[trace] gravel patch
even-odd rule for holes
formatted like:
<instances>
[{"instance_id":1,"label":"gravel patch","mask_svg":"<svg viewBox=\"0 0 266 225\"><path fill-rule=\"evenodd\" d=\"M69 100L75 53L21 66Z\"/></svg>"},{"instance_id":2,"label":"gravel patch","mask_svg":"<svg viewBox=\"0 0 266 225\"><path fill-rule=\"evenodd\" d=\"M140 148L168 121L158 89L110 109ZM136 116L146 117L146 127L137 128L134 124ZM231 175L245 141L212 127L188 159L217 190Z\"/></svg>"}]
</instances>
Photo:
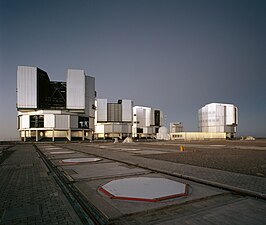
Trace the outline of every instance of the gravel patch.
<instances>
[{"instance_id":1,"label":"gravel patch","mask_svg":"<svg viewBox=\"0 0 266 225\"><path fill-rule=\"evenodd\" d=\"M238 173L257 176L266 177L266 151L247 150L231 149L211 149L191 148L187 147L184 152L169 153L144 155L142 157L162 160L198 166L216 169Z\"/></svg>"}]
</instances>

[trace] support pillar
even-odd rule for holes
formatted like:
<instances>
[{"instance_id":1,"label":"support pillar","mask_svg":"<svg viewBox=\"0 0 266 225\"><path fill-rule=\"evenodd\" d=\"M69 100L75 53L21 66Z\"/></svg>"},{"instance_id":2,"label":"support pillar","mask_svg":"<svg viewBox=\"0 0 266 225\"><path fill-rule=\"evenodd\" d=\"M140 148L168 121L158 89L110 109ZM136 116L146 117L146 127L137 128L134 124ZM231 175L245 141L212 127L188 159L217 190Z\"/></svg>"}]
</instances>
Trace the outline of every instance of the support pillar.
<instances>
[{"instance_id":1,"label":"support pillar","mask_svg":"<svg viewBox=\"0 0 266 225\"><path fill-rule=\"evenodd\" d=\"M52 142L56 141L55 140L54 133L54 128L52 131Z\"/></svg>"},{"instance_id":2,"label":"support pillar","mask_svg":"<svg viewBox=\"0 0 266 225\"><path fill-rule=\"evenodd\" d=\"M39 140L39 133L37 129L36 131L36 135L35 133L36 138L36 142L40 141Z\"/></svg>"},{"instance_id":3,"label":"support pillar","mask_svg":"<svg viewBox=\"0 0 266 225\"><path fill-rule=\"evenodd\" d=\"M26 130L24 130L24 142L26 142Z\"/></svg>"},{"instance_id":4,"label":"support pillar","mask_svg":"<svg viewBox=\"0 0 266 225\"><path fill-rule=\"evenodd\" d=\"M71 129L69 129L67 133L68 133L67 137L70 142L71 140Z\"/></svg>"}]
</instances>

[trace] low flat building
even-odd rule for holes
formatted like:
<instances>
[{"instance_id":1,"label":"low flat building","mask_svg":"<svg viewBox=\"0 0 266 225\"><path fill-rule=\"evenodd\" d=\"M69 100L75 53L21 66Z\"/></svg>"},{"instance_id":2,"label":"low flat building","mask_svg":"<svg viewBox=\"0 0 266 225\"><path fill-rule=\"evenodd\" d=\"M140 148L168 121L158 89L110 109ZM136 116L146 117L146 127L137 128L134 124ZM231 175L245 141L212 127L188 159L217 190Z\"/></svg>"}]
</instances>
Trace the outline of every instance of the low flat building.
<instances>
[{"instance_id":1,"label":"low flat building","mask_svg":"<svg viewBox=\"0 0 266 225\"><path fill-rule=\"evenodd\" d=\"M212 140L225 140L226 138L226 133L224 132L178 132L174 133L170 133L170 140L176 140L189 141Z\"/></svg>"}]
</instances>

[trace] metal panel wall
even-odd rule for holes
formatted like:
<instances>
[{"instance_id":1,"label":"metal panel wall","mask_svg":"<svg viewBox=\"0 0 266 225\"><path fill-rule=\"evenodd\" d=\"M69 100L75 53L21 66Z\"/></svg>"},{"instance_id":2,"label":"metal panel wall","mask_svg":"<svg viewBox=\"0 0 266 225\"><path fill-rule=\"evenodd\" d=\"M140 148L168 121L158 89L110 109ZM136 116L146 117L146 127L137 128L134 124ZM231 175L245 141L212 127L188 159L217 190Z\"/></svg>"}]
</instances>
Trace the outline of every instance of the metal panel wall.
<instances>
[{"instance_id":1,"label":"metal panel wall","mask_svg":"<svg viewBox=\"0 0 266 225\"><path fill-rule=\"evenodd\" d=\"M77 70L69 69L67 72L67 109L85 110L85 75L83 70Z\"/></svg>"},{"instance_id":2,"label":"metal panel wall","mask_svg":"<svg viewBox=\"0 0 266 225\"><path fill-rule=\"evenodd\" d=\"M231 104L216 103L212 103L207 105L206 105L199 110L199 116L198 114L199 122L199 131L210 132L223 132L225 131L231 133L235 132L236 130L234 126L237 124L237 110L235 106ZM232 128L226 127L228 126L232 126Z\"/></svg>"},{"instance_id":3,"label":"metal panel wall","mask_svg":"<svg viewBox=\"0 0 266 225\"><path fill-rule=\"evenodd\" d=\"M30 116L28 115L22 115L20 121L21 125L20 123L20 127L23 129L26 129L30 127Z\"/></svg>"},{"instance_id":4,"label":"metal panel wall","mask_svg":"<svg viewBox=\"0 0 266 225\"><path fill-rule=\"evenodd\" d=\"M235 120L234 106L232 105L227 105L226 108L226 123L224 124L229 125L235 124L236 121Z\"/></svg>"},{"instance_id":5,"label":"metal panel wall","mask_svg":"<svg viewBox=\"0 0 266 225\"><path fill-rule=\"evenodd\" d=\"M37 97L38 99L37 92L37 67L19 66L18 65L17 72L17 108L31 108L33 109L37 108Z\"/></svg>"},{"instance_id":6,"label":"metal panel wall","mask_svg":"<svg viewBox=\"0 0 266 225\"><path fill-rule=\"evenodd\" d=\"M132 126L128 124L122 124L122 133L131 134L132 132Z\"/></svg>"},{"instance_id":7,"label":"metal panel wall","mask_svg":"<svg viewBox=\"0 0 266 225\"><path fill-rule=\"evenodd\" d=\"M89 117L93 117L95 116L95 112L93 106L95 103L95 78L90 76L85 76L85 114L89 116Z\"/></svg>"},{"instance_id":8,"label":"metal panel wall","mask_svg":"<svg viewBox=\"0 0 266 225\"><path fill-rule=\"evenodd\" d=\"M137 127L142 127L146 126L146 110L144 108L140 107L136 107L136 116L137 122L136 120L137 124Z\"/></svg>"},{"instance_id":9,"label":"metal panel wall","mask_svg":"<svg viewBox=\"0 0 266 225\"><path fill-rule=\"evenodd\" d=\"M146 111L146 126L154 126L155 124L154 109L150 108L147 108Z\"/></svg>"},{"instance_id":10,"label":"metal panel wall","mask_svg":"<svg viewBox=\"0 0 266 225\"><path fill-rule=\"evenodd\" d=\"M97 102L97 112L96 110L97 116L97 122L107 122L107 99L97 99L96 104Z\"/></svg>"},{"instance_id":11,"label":"metal panel wall","mask_svg":"<svg viewBox=\"0 0 266 225\"><path fill-rule=\"evenodd\" d=\"M132 112L133 102L130 100L122 100L122 121L125 122L132 122Z\"/></svg>"},{"instance_id":12,"label":"metal panel wall","mask_svg":"<svg viewBox=\"0 0 266 225\"><path fill-rule=\"evenodd\" d=\"M160 126L164 126L165 125L164 122L164 115L162 110L160 110Z\"/></svg>"},{"instance_id":13,"label":"metal panel wall","mask_svg":"<svg viewBox=\"0 0 266 225\"><path fill-rule=\"evenodd\" d=\"M97 124L95 127L95 133L100 134L105 132L105 126L102 124Z\"/></svg>"},{"instance_id":14,"label":"metal panel wall","mask_svg":"<svg viewBox=\"0 0 266 225\"><path fill-rule=\"evenodd\" d=\"M55 115L51 114L44 114L44 127L47 128L54 128L55 126Z\"/></svg>"},{"instance_id":15,"label":"metal panel wall","mask_svg":"<svg viewBox=\"0 0 266 225\"><path fill-rule=\"evenodd\" d=\"M69 129L69 117L71 116L67 115L55 115L55 127L58 129Z\"/></svg>"},{"instance_id":16,"label":"metal panel wall","mask_svg":"<svg viewBox=\"0 0 266 225\"><path fill-rule=\"evenodd\" d=\"M117 103L108 103L107 106L107 118L108 122L122 122L122 105Z\"/></svg>"},{"instance_id":17,"label":"metal panel wall","mask_svg":"<svg viewBox=\"0 0 266 225\"><path fill-rule=\"evenodd\" d=\"M78 128L78 116L72 116L71 114L70 119L70 127L73 128Z\"/></svg>"}]
</instances>

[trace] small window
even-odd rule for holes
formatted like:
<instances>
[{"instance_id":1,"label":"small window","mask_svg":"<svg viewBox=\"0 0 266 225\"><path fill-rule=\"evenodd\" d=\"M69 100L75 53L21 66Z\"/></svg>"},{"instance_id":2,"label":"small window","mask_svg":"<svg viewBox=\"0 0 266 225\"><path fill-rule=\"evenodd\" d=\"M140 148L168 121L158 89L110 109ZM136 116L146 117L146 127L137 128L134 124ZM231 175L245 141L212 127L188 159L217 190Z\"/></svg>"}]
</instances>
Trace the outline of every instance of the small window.
<instances>
[{"instance_id":1,"label":"small window","mask_svg":"<svg viewBox=\"0 0 266 225\"><path fill-rule=\"evenodd\" d=\"M143 128L137 128L137 133L143 133Z\"/></svg>"},{"instance_id":2,"label":"small window","mask_svg":"<svg viewBox=\"0 0 266 225\"><path fill-rule=\"evenodd\" d=\"M42 115L33 115L31 116L30 117L30 128L43 128L44 126L44 116Z\"/></svg>"},{"instance_id":3,"label":"small window","mask_svg":"<svg viewBox=\"0 0 266 225\"><path fill-rule=\"evenodd\" d=\"M87 117L79 117L78 120L78 128L88 129L89 127L89 118Z\"/></svg>"}]
</instances>

